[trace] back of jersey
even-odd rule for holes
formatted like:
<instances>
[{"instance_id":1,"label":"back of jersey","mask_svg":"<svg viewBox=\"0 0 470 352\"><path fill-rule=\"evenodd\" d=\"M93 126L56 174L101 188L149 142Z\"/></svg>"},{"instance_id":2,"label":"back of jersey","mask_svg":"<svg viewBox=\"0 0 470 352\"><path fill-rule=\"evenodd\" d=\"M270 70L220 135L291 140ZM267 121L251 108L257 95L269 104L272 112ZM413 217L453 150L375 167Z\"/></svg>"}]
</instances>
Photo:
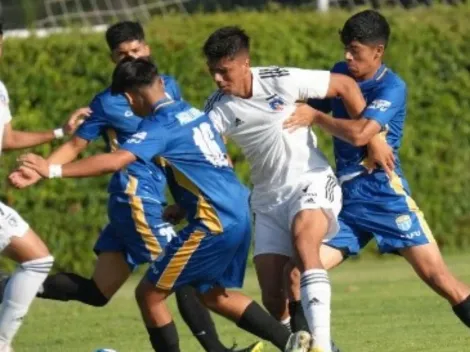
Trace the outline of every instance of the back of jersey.
<instances>
[{"instance_id":1,"label":"back of jersey","mask_svg":"<svg viewBox=\"0 0 470 352\"><path fill-rule=\"evenodd\" d=\"M137 131L142 119L133 113L126 98L122 95L112 95L109 88L95 96L90 106L93 115L86 119L76 132L77 136L90 141L103 137L107 144L110 151L116 150ZM123 193L143 197L154 200L161 203L165 203L165 189L166 183L164 175L160 169L155 165L146 165L145 163L137 162L131 164L125 169L114 174L109 182L108 193ZM162 75L168 96L175 100L180 100L181 96L178 85L172 77L168 76Z\"/></svg>"},{"instance_id":2,"label":"back of jersey","mask_svg":"<svg viewBox=\"0 0 470 352\"><path fill-rule=\"evenodd\" d=\"M228 162L226 149L221 136L217 133L212 123L206 114L184 102L170 101L157 105L155 115L141 124L139 131L122 148L131 152L141 159L151 163L158 157L169 165L170 171L167 177L173 178L169 183L174 194L178 195L177 203L184 207L187 212L188 222L201 226L213 233L218 233L238 222L241 217L245 220L248 209L248 191L238 180Z\"/></svg>"}]
</instances>

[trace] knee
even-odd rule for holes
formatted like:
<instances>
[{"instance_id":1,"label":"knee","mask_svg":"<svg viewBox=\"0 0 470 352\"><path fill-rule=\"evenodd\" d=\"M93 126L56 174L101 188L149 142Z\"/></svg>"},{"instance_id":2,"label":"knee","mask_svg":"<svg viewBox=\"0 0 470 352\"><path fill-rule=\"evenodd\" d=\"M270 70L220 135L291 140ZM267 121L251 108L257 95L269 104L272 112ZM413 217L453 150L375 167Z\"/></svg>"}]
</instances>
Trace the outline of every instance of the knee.
<instances>
[{"instance_id":1,"label":"knee","mask_svg":"<svg viewBox=\"0 0 470 352\"><path fill-rule=\"evenodd\" d=\"M216 288L214 288L201 296L201 298L205 306L211 310L216 311L217 311L219 307L223 305L225 299L227 298L225 290Z\"/></svg>"}]
</instances>

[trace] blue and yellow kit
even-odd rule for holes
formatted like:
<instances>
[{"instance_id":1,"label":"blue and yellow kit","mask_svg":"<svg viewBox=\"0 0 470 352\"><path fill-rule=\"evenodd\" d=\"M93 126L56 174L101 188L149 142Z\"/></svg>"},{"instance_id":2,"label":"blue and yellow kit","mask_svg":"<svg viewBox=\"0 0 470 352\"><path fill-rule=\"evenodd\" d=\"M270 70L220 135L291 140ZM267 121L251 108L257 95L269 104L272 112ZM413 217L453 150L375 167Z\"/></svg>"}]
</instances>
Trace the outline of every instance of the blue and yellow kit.
<instances>
[{"instance_id":1,"label":"blue and yellow kit","mask_svg":"<svg viewBox=\"0 0 470 352\"><path fill-rule=\"evenodd\" d=\"M248 198L250 193L239 181L228 162L226 150L222 138L216 131L211 121L204 113L184 102L165 99L155 104L153 116L143 121L139 129L121 148L134 154L141 161L163 165L170 169L167 173L168 185L176 198L175 202L185 210L188 224L167 246L164 251L150 267L146 277L158 287L165 290L175 290L184 285L192 285L202 293L215 286L230 287L242 287L251 236L251 225Z\"/></svg>"},{"instance_id":2,"label":"blue and yellow kit","mask_svg":"<svg viewBox=\"0 0 470 352\"><path fill-rule=\"evenodd\" d=\"M160 254L162 249L175 234L172 226L162 220L163 208L166 204L165 190L166 182L163 170L156 165L135 161L124 170L114 173L107 188L110 195L108 203L108 212L109 224L104 228L97 241L94 249L96 253L115 251L123 252L131 269L138 265L150 262ZM88 141L93 141L101 137L105 139L110 151L115 150L136 132L143 119L134 115L124 95L112 95L109 88L95 96L90 105L93 114L86 119L77 131L75 135ZM181 100L181 94L176 82L171 76L162 76L167 93L172 99Z\"/></svg>"},{"instance_id":3,"label":"blue and yellow kit","mask_svg":"<svg viewBox=\"0 0 470 352\"><path fill-rule=\"evenodd\" d=\"M382 169L378 169L369 175L366 171L367 157L367 147L356 147L338 138L334 138L334 152L338 177L342 185L343 197L343 208L339 216L340 232L326 244L343 250L352 255L356 254L374 237L381 252L396 252L400 249L435 242L432 233L415 201L411 197L410 189L401 168L398 152L401 145L406 114L407 88L403 80L383 64L371 79L358 82L367 104L363 116L379 123L388 144L393 148L395 156L395 172L390 180ZM341 99L329 99L321 101L310 101L310 105L325 112L331 112L335 118L349 118ZM350 75L345 62L338 62L331 72Z\"/></svg>"}]
</instances>

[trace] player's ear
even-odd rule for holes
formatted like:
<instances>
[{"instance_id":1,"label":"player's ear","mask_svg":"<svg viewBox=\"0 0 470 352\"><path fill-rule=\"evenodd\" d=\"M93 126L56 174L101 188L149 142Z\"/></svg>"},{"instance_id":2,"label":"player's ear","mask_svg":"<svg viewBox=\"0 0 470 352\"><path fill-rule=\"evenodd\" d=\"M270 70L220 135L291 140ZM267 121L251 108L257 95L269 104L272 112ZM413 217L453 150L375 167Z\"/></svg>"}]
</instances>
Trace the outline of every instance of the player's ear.
<instances>
[{"instance_id":1,"label":"player's ear","mask_svg":"<svg viewBox=\"0 0 470 352\"><path fill-rule=\"evenodd\" d=\"M376 59L381 59L383 55L385 50L385 46L382 44L381 44L376 47L376 55L375 53Z\"/></svg>"},{"instance_id":2,"label":"player's ear","mask_svg":"<svg viewBox=\"0 0 470 352\"><path fill-rule=\"evenodd\" d=\"M130 106L132 106L134 102L133 96L129 93L128 92L124 92L124 96L125 96Z\"/></svg>"}]
</instances>

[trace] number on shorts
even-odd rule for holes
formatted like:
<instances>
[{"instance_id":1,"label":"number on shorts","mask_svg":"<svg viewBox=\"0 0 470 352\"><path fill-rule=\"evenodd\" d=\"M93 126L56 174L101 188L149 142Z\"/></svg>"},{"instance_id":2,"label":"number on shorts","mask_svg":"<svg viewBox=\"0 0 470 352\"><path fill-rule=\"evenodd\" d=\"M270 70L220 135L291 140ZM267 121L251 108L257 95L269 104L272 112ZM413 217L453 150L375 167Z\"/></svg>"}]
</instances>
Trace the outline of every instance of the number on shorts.
<instances>
[{"instance_id":1,"label":"number on shorts","mask_svg":"<svg viewBox=\"0 0 470 352\"><path fill-rule=\"evenodd\" d=\"M225 154L222 151L215 139L215 137L211 127L209 123L205 122L198 127L193 128L193 136L195 144L199 147L201 151L209 162L214 165L220 167L224 166L228 166L228 161Z\"/></svg>"}]
</instances>

